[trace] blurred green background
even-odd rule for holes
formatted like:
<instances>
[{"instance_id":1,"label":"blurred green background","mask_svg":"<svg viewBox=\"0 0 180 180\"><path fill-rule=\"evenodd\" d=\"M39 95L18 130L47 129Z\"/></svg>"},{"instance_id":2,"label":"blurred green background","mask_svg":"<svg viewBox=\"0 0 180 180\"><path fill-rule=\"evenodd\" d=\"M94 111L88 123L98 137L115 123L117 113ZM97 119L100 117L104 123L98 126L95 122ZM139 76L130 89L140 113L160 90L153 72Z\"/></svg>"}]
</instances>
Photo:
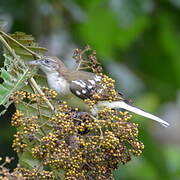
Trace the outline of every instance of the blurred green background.
<instances>
[{"instance_id":1,"label":"blurred green background","mask_svg":"<svg viewBox=\"0 0 180 180\"><path fill-rule=\"evenodd\" d=\"M119 165L119 169L114 172L114 176L116 180L126 179L127 180L180 180L180 90L180 0L78 0L0 0L0 19L9 22L5 27L6 32L13 33L17 31L22 31L33 35L41 45L49 49L48 55L61 57L72 69L74 66L72 56L74 48L80 47L81 48L88 44L97 51L98 58L107 73L116 80L117 89L125 94L125 98L133 100L134 104L148 111L158 115L171 123L171 127L166 129L162 127L157 123L147 119L134 115L133 120L139 124L139 132L141 141L145 144L145 149L142 156L136 158L135 156L132 161L125 165ZM16 156L11 147L13 137L14 129L10 127L10 118L15 109L12 104L8 112L0 118L0 156ZM1 66L2 64L2 49L1 52ZM11 168L15 167L16 160Z\"/></svg>"}]
</instances>

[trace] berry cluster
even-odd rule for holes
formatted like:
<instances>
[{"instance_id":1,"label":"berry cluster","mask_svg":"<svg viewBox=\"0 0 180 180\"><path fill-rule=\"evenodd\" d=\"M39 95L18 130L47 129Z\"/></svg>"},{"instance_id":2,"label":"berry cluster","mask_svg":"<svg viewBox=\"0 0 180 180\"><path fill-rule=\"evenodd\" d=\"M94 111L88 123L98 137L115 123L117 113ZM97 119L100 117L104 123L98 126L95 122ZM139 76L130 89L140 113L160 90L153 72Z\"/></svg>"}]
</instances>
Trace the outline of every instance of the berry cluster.
<instances>
[{"instance_id":1,"label":"berry cluster","mask_svg":"<svg viewBox=\"0 0 180 180\"><path fill-rule=\"evenodd\" d=\"M11 171L7 168L6 169L6 165L10 164L14 158L5 157L5 159L0 165L0 180L11 180L9 179L16 180L41 180L50 180L54 179L54 177L53 172L44 170L40 171L38 170L40 169L34 169L30 170L26 168L22 168L18 166L19 167L15 168L13 172L9 172ZM4 160L1 157L0 156L0 161Z\"/></svg>"},{"instance_id":2,"label":"berry cluster","mask_svg":"<svg viewBox=\"0 0 180 180\"><path fill-rule=\"evenodd\" d=\"M91 46L86 46L83 50L76 48L78 49L75 49L73 57L79 65L78 68L78 70L89 69L93 71L94 73L98 73L102 72L102 67L98 60L97 59L96 55L96 51L93 50L89 47Z\"/></svg>"},{"instance_id":3,"label":"berry cluster","mask_svg":"<svg viewBox=\"0 0 180 180\"><path fill-rule=\"evenodd\" d=\"M95 89L93 93L91 98L83 100L85 101L83 102L86 102L90 108L94 108L92 107L100 101L98 100L106 100L110 102L118 100L122 100L123 98L116 92L115 87L115 80L114 80L106 75L105 75L101 73L99 74L102 78L102 81L100 83L102 90L100 91Z\"/></svg>"},{"instance_id":4,"label":"berry cluster","mask_svg":"<svg viewBox=\"0 0 180 180\"><path fill-rule=\"evenodd\" d=\"M43 124L40 120L40 116L31 116L22 112L17 110L12 119L12 125L18 128L13 145L15 151L22 153L28 150L31 152L33 157L38 159L41 162L42 166L39 171L24 169L20 168L18 171L26 178L43 179L53 179L54 177L59 178L57 172L64 171L64 180L85 180L96 179L102 180L106 179L108 180L112 179L112 171L117 168L118 164L120 163L124 164L131 160L131 155L139 156L142 152L144 145L138 139L138 128L137 124L131 122L131 116L127 112L123 112L107 108L102 109L98 114L98 118L87 112L81 112L68 106L65 102L56 102L54 104L55 110L54 115L46 119L46 120ZM54 98L54 91L50 90L46 88L46 96L48 93L48 99L53 103L52 98ZM37 95L28 92L28 96L22 96L28 101ZM35 99L37 103L43 104L44 95ZM110 79L105 77L105 81L111 86ZM44 170L47 168L51 169L51 173ZM23 94L21 91L16 94ZM29 149L29 144L34 144L32 145Z\"/></svg>"},{"instance_id":5,"label":"berry cluster","mask_svg":"<svg viewBox=\"0 0 180 180\"><path fill-rule=\"evenodd\" d=\"M44 170L40 171L38 169L34 169L30 170L26 168L17 168L16 167L15 172L17 172L22 175L23 175L23 179L26 180L50 180L54 179L54 176L52 172Z\"/></svg>"},{"instance_id":6,"label":"berry cluster","mask_svg":"<svg viewBox=\"0 0 180 180\"><path fill-rule=\"evenodd\" d=\"M51 99L51 100L56 98L57 94L58 93L54 90L50 89L46 87L43 87L42 90L43 93L42 94L32 93L24 91L16 91L16 92L12 94L11 98L14 102L14 103L18 104L20 103L24 103L24 101L30 103L37 102L41 104L43 104L47 99Z\"/></svg>"}]
</instances>

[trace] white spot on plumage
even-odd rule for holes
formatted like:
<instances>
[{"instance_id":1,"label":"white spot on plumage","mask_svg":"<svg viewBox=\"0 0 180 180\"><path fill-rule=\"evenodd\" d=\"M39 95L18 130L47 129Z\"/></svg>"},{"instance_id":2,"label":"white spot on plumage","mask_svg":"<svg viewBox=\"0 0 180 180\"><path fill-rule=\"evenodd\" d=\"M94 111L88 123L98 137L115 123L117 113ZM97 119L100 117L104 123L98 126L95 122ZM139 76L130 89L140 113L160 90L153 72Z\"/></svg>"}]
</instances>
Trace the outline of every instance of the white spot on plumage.
<instances>
[{"instance_id":1,"label":"white spot on plumage","mask_svg":"<svg viewBox=\"0 0 180 180\"><path fill-rule=\"evenodd\" d=\"M94 79L96 80L94 81L101 81L101 76L96 75Z\"/></svg>"},{"instance_id":2,"label":"white spot on plumage","mask_svg":"<svg viewBox=\"0 0 180 180\"><path fill-rule=\"evenodd\" d=\"M81 95L81 93L77 90L76 89L76 94L79 95Z\"/></svg>"},{"instance_id":3,"label":"white spot on plumage","mask_svg":"<svg viewBox=\"0 0 180 180\"><path fill-rule=\"evenodd\" d=\"M82 80L82 83L80 79L79 81L71 81L74 83L82 87L83 88L87 87L86 86L86 85Z\"/></svg>"},{"instance_id":4,"label":"white spot on plumage","mask_svg":"<svg viewBox=\"0 0 180 180\"><path fill-rule=\"evenodd\" d=\"M84 80L79 80L82 84L85 88L86 87L86 83L84 82L82 81Z\"/></svg>"},{"instance_id":5,"label":"white spot on plumage","mask_svg":"<svg viewBox=\"0 0 180 180\"><path fill-rule=\"evenodd\" d=\"M88 89L92 89L94 87L90 85L89 84Z\"/></svg>"},{"instance_id":6,"label":"white spot on plumage","mask_svg":"<svg viewBox=\"0 0 180 180\"><path fill-rule=\"evenodd\" d=\"M93 85L95 85L95 81L93 80L87 80Z\"/></svg>"},{"instance_id":7,"label":"white spot on plumage","mask_svg":"<svg viewBox=\"0 0 180 180\"><path fill-rule=\"evenodd\" d=\"M82 93L85 94L86 94L86 90L82 90Z\"/></svg>"}]
</instances>

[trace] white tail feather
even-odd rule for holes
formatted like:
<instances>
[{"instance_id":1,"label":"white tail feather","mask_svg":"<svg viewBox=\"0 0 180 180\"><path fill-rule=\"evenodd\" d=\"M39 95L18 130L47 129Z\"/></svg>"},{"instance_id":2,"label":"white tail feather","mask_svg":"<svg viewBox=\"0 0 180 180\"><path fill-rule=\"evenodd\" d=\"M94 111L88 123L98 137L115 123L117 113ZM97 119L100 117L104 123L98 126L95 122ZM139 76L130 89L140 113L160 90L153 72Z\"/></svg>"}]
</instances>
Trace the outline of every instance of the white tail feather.
<instances>
[{"instance_id":1,"label":"white tail feather","mask_svg":"<svg viewBox=\"0 0 180 180\"><path fill-rule=\"evenodd\" d=\"M169 123L154 115L144 111L138 108L128 104L126 102L122 101L118 101L110 102L106 101L102 101L98 103L98 107L106 106L107 107L112 108L116 108L114 109L120 108L133 112L137 114L148 118L156 121L160 123L165 127L168 127L169 125Z\"/></svg>"}]
</instances>

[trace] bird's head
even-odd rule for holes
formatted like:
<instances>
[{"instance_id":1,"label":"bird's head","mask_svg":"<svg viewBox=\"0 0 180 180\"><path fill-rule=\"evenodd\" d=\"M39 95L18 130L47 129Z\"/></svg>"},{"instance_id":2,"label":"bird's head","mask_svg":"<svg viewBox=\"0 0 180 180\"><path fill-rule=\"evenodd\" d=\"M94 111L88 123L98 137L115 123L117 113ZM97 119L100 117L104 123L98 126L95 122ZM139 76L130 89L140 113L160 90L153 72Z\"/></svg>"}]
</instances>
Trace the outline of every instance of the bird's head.
<instances>
[{"instance_id":1,"label":"bird's head","mask_svg":"<svg viewBox=\"0 0 180 180\"><path fill-rule=\"evenodd\" d=\"M66 68L63 62L56 57L53 57L45 56L41 58L36 60L30 61L27 63L34 66L38 66L44 73L48 75L49 74L56 72L61 72L61 70L65 70Z\"/></svg>"}]
</instances>

